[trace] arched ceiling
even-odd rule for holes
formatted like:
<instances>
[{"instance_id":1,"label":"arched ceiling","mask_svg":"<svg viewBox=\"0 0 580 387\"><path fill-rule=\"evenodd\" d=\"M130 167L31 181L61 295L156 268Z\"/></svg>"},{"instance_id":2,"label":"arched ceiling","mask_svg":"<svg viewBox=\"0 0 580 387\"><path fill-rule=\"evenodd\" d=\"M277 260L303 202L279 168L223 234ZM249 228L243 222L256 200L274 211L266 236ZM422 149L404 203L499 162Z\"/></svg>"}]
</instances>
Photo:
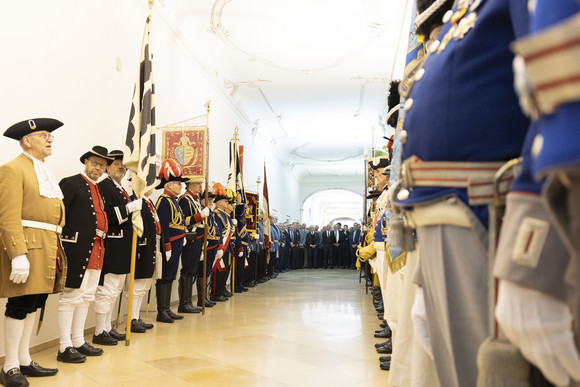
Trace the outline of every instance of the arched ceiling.
<instances>
[{"instance_id":1,"label":"arched ceiling","mask_svg":"<svg viewBox=\"0 0 580 387\"><path fill-rule=\"evenodd\" d=\"M253 135L262 136L281 160L287 164L299 180L306 177L328 182L347 177L362 176L362 160L364 148L371 149L374 129L375 144L383 145L382 136L393 131L384 124L388 86L393 74L401 74L409 24L410 1L358 0L218 0L209 1L173 0L157 0L156 9L207 72L230 96L252 128Z\"/></svg>"}]
</instances>

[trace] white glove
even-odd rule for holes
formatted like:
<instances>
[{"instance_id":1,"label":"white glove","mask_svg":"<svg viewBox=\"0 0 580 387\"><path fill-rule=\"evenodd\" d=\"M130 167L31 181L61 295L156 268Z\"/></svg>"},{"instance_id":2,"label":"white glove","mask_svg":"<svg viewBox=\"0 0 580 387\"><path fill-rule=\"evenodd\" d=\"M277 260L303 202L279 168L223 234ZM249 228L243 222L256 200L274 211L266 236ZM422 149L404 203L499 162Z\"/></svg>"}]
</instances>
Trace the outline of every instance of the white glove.
<instances>
[{"instance_id":1,"label":"white glove","mask_svg":"<svg viewBox=\"0 0 580 387\"><path fill-rule=\"evenodd\" d=\"M171 256L172 251L170 250L168 251L166 251L165 254L166 261L169 261Z\"/></svg>"},{"instance_id":2,"label":"white glove","mask_svg":"<svg viewBox=\"0 0 580 387\"><path fill-rule=\"evenodd\" d=\"M567 304L535 290L528 289L508 281L500 281L498 299L495 314L498 322L502 330L510 341L519 348L525 358L538 367L549 381L558 386L569 386L571 378L580 382L580 357L574 343L572 328L573 317Z\"/></svg>"},{"instance_id":3,"label":"white glove","mask_svg":"<svg viewBox=\"0 0 580 387\"><path fill-rule=\"evenodd\" d=\"M223 250L218 250L216 254L215 259L217 260L222 258L224 254Z\"/></svg>"},{"instance_id":4,"label":"white glove","mask_svg":"<svg viewBox=\"0 0 580 387\"><path fill-rule=\"evenodd\" d=\"M429 356L433 359L432 345L428 328L424 296L424 291L422 287L416 287L415 296L411 311L411 318L413 322L415 334L419 342Z\"/></svg>"},{"instance_id":5,"label":"white glove","mask_svg":"<svg viewBox=\"0 0 580 387\"><path fill-rule=\"evenodd\" d=\"M238 222L237 221L236 219L232 219L232 222L234 226L236 226Z\"/></svg>"},{"instance_id":6,"label":"white glove","mask_svg":"<svg viewBox=\"0 0 580 387\"><path fill-rule=\"evenodd\" d=\"M243 252L239 252L238 255L238 257L242 257L243 256Z\"/></svg>"},{"instance_id":7,"label":"white glove","mask_svg":"<svg viewBox=\"0 0 580 387\"><path fill-rule=\"evenodd\" d=\"M258 239L258 235L256 234L252 234L252 236L251 236L253 240L254 240Z\"/></svg>"},{"instance_id":8,"label":"white glove","mask_svg":"<svg viewBox=\"0 0 580 387\"><path fill-rule=\"evenodd\" d=\"M29 275L30 265L26 255L21 255L14 257L11 261L11 273L9 277L10 280L17 284L26 282Z\"/></svg>"},{"instance_id":9,"label":"white glove","mask_svg":"<svg viewBox=\"0 0 580 387\"><path fill-rule=\"evenodd\" d=\"M141 210L142 206L142 199L138 199L127 203L127 205L126 205L128 212L133 213L133 212Z\"/></svg>"},{"instance_id":10,"label":"white glove","mask_svg":"<svg viewBox=\"0 0 580 387\"><path fill-rule=\"evenodd\" d=\"M204 218L208 217L210 213L210 209L207 207L203 209L200 213L201 217Z\"/></svg>"}]
</instances>

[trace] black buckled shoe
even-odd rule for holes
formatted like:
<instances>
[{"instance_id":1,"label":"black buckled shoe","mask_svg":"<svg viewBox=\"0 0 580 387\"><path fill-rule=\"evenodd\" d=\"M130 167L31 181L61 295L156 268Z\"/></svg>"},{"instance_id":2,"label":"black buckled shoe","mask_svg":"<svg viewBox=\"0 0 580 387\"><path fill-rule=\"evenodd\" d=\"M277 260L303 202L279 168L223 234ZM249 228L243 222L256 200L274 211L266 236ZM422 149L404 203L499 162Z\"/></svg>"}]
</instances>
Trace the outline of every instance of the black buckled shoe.
<instances>
[{"instance_id":1,"label":"black buckled shoe","mask_svg":"<svg viewBox=\"0 0 580 387\"><path fill-rule=\"evenodd\" d=\"M378 348L384 346L388 344L391 344L392 340L390 338L389 340L382 342L377 343L375 344L375 348Z\"/></svg>"},{"instance_id":2,"label":"black buckled shoe","mask_svg":"<svg viewBox=\"0 0 580 387\"><path fill-rule=\"evenodd\" d=\"M7 387L25 387L30 386L25 376L23 375L18 367L14 367L6 372L2 369L0 373L0 383Z\"/></svg>"},{"instance_id":3,"label":"black buckled shoe","mask_svg":"<svg viewBox=\"0 0 580 387\"><path fill-rule=\"evenodd\" d=\"M389 343L384 346L379 347L376 349L378 353L383 354L392 354L392 347L391 343Z\"/></svg>"},{"instance_id":4,"label":"black buckled shoe","mask_svg":"<svg viewBox=\"0 0 580 387\"><path fill-rule=\"evenodd\" d=\"M387 356L383 356L379 357L379 362L390 362L391 360L391 356L389 355Z\"/></svg>"},{"instance_id":5,"label":"black buckled shoe","mask_svg":"<svg viewBox=\"0 0 580 387\"><path fill-rule=\"evenodd\" d=\"M115 328L113 328L108 332L110 336L118 341L123 341L126 339L126 335L124 334L122 334L115 330Z\"/></svg>"},{"instance_id":6,"label":"black buckled shoe","mask_svg":"<svg viewBox=\"0 0 580 387\"><path fill-rule=\"evenodd\" d=\"M79 347L75 347L75 348L78 352L87 356L100 356L102 355L104 351L100 348L96 348L89 344L89 343L85 342Z\"/></svg>"},{"instance_id":7,"label":"black buckled shoe","mask_svg":"<svg viewBox=\"0 0 580 387\"><path fill-rule=\"evenodd\" d=\"M183 303L185 304L180 304L178 308L178 313L192 313L192 314L201 312L201 309L189 303Z\"/></svg>"},{"instance_id":8,"label":"black buckled shoe","mask_svg":"<svg viewBox=\"0 0 580 387\"><path fill-rule=\"evenodd\" d=\"M224 302L228 300L227 298L221 295L215 295L217 296L212 296L211 299L213 301Z\"/></svg>"},{"instance_id":9,"label":"black buckled shoe","mask_svg":"<svg viewBox=\"0 0 580 387\"><path fill-rule=\"evenodd\" d=\"M55 376L59 369L55 369L47 368L43 367L34 361L31 361L30 365L26 366L20 366L20 371L23 375L31 377L40 377Z\"/></svg>"},{"instance_id":10,"label":"black buckled shoe","mask_svg":"<svg viewBox=\"0 0 580 387\"><path fill-rule=\"evenodd\" d=\"M221 294L222 294L222 296L230 298L228 297L232 297L232 293L226 290L223 290Z\"/></svg>"},{"instance_id":11,"label":"black buckled shoe","mask_svg":"<svg viewBox=\"0 0 580 387\"><path fill-rule=\"evenodd\" d=\"M110 336L108 332L104 331L98 335L93 335L92 343L95 344L109 346L113 346L118 344L118 341L114 338Z\"/></svg>"},{"instance_id":12,"label":"black buckled shoe","mask_svg":"<svg viewBox=\"0 0 580 387\"><path fill-rule=\"evenodd\" d=\"M65 363L82 363L86 361L86 357L84 354L80 353L73 347L67 347L64 352L60 352L60 349L58 352L57 357L57 361L59 361Z\"/></svg>"},{"instance_id":13,"label":"black buckled shoe","mask_svg":"<svg viewBox=\"0 0 580 387\"><path fill-rule=\"evenodd\" d=\"M375 332L374 337L379 338L389 338L391 337L391 333L386 331L387 330L380 330L379 332Z\"/></svg>"},{"instance_id":14,"label":"black buckled shoe","mask_svg":"<svg viewBox=\"0 0 580 387\"><path fill-rule=\"evenodd\" d=\"M166 312L168 316L174 320L179 320L184 318L184 316L180 315L175 313L169 309L168 308Z\"/></svg>"},{"instance_id":15,"label":"black buckled shoe","mask_svg":"<svg viewBox=\"0 0 580 387\"><path fill-rule=\"evenodd\" d=\"M146 328L140 324L139 324L138 320L134 319L132 319L131 324L131 329L130 327L131 332L136 333L144 333L146 332Z\"/></svg>"},{"instance_id":16,"label":"black buckled shoe","mask_svg":"<svg viewBox=\"0 0 580 387\"><path fill-rule=\"evenodd\" d=\"M166 310L159 310L157 314L156 321L164 323L174 323L174 321L168 314Z\"/></svg>"},{"instance_id":17,"label":"black buckled shoe","mask_svg":"<svg viewBox=\"0 0 580 387\"><path fill-rule=\"evenodd\" d=\"M205 300L205 306L206 308L210 308L214 306L215 304L214 302L210 302L210 300ZM198 299L197 305L198 307L202 307L202 301Z\"/></svg>"},{"instance_id":18,"label":"black buckled shoe","mask_svg":"<svg viewBox=\"0 0 580 387\"><path fill-rule=\"evenodd\" d=\"M154 324L147 323L145 322L140 318L136 321L138 321L138 323L146 329L152 329L154 326Z\"/></svg>"},{"instance_id":19,"label":"black buckled shoe","mask_svg":"<svg viewBox=\"0 0 580 387\"><path fill-rule=\"evenodd\" d=\"M387 362L381 362L380 365L380 369L383 370L389 371L390 370L390 366L391 362L389 361Z\"/></svg>"}]
</instances>

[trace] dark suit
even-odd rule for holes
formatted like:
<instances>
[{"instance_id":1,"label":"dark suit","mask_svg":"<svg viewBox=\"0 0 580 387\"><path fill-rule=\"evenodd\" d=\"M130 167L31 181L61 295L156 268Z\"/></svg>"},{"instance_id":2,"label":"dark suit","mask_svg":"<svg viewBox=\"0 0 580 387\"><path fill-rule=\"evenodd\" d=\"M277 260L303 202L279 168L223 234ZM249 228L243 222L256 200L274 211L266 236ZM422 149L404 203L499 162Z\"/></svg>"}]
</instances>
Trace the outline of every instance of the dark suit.
<instances>
[{"instance_id":1,"label":"dark suit","mask_svg":"<svg viewBox=\"0 0 580 387\"><path fill-rule=\"evenodd\" d=\"M322 231L322 243L324 251L323 266L327 268L332 265L332 257L333 239L334 233L332 230Z\"/></svg>"},{"instance_id":2,"label":"dark suit","mask_svg":"<svg viewBox=\"0 0 580 387\"><path fill-rule=\"evenodd\" d=\"M309 231L306 235L306 239L305 246L307 250L308 264L308 268L314 268L318 267L318 258L317 260L318 252L318 246L320 243L319 235L313 231ZM311 246L314 245L314 247Z\"/></svg>"},{"instance_id":3,"label":"dark suit","mask_svg":"<svg viewBox=\"0 0 580 387\"><path fill-rule=\"evenodd\" d=\"M299 268L299 249L298 245L300 238L300 236L298 230L291 230L289 231L290 243L294 245L293 247L291 244L290 253L290 267L293 271L294 270Z\"/></svg>"},{"instance_id":4,"label":"dark suit","mask_svg":"<svg viewBox=\"0 0 580 387\"><path fill-rule=\"evenodd\" d=\"M350 257L350 267L354 268L356 265L356 246L360 245L361 239L361 230L359 229L355 229L351 232L350 233L349 237Z\"/></svg>"},{"instance_id":5,"label":"dark suit","mask_svg":"<svg viewBox=\"0 0 580 387\"><path fill-rule=\"evenodd\" d=\"M339 233L340 247L339 266L344 269L350 265L350 253L349 236L349 232L341 229Z\"/></svg>"}]
</instances>

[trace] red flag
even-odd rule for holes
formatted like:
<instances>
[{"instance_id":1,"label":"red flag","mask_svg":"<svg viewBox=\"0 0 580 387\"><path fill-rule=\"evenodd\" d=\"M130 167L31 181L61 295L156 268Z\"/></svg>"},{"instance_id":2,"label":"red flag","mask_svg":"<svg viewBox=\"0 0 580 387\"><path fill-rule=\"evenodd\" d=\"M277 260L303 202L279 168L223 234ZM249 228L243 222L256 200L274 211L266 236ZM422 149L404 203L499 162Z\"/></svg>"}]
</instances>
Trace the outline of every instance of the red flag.
<instances>
[{"instance_id":1,"label":"red flag","mask_svg":"<svg viewBox=\"0 0 580 387\"><path fill-rule=\"evenodd\" d=\"M266 167L264 162L264 176L263 195L262 206L264 213L264 218L263 222L264 230L264 238L266 247L270 249L272 247L270 239L270 216L269 201L267 181L266 174Z\"/></svg>"}]
</instances>

